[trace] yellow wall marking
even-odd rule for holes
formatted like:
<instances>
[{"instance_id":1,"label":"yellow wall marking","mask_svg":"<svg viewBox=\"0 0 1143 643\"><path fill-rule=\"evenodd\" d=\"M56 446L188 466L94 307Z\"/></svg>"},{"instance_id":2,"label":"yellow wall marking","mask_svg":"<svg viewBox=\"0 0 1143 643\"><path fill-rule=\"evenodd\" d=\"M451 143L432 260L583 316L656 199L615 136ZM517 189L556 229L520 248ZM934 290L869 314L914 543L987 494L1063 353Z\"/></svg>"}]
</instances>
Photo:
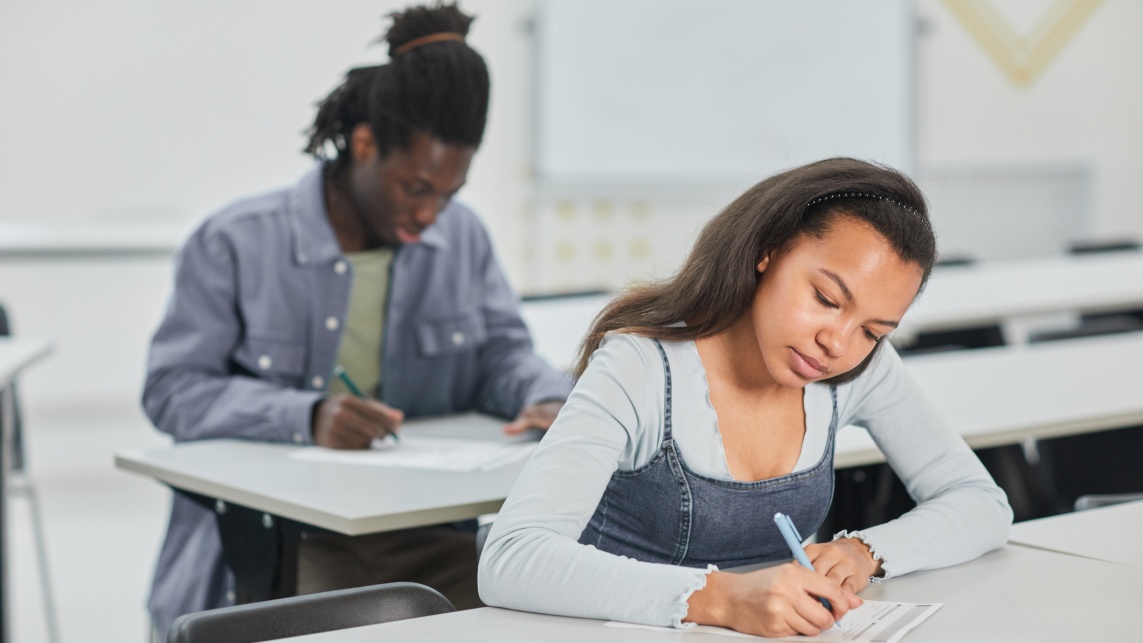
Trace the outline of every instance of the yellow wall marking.
<instances>
[{"instance_id":1,"label":"yellow wall marking","mask_svg":"<svg viewBox=\"0 0 1143 643\"><path fill-rule=\"evenodd\" d=\"M1056 0L1038 21L1028 35L1021 37L989 0L942 0L946 6L962 24L1011 82L1018 87L1029 87L1045 70L1104 0Z\"/></svg>"}]
</instances>

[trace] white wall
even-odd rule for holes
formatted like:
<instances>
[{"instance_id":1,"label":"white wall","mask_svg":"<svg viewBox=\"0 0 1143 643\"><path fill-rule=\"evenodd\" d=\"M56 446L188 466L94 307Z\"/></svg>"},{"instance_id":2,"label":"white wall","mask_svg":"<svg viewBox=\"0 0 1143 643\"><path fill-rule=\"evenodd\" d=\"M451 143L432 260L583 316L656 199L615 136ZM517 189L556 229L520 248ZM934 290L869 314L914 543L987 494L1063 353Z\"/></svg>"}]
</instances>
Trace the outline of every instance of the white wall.
<instances>
[{"instance_id":1,"label":"white wall","mask_svg":"<svg viewBox=\"0 0 1143 643\"><path fill-rule=\"evenodd\" d=\"M137 228L140 224L194 222L238 196L291 183L311 162L300 151L316 102L338 84L346 68L385 60L385 48L371 45L387 24L381 17L407 3L392 1L171 0L157 3L134 0L95 2L0 2L0 128L0 175L6 177L0 196L0 247L12 244L15 231L40 223L47 238L73 242L67 231L78 226ZM134 405L140 393L147 342L160 317L169 291L171 264L169 257L72 260L0 259L0 301L8 305L17 333L54 338L56 354L29 372L23 387L31 411L63 405ZM530 175L527 157L530 138L528 0L470 0L463 7L478 16L469 39L487 58L494 78L487 138L462 196L484 215L511 275L522 274L522 224Z\"/></svg>"},{"instance_id":2,"label":"white wall","mask_svg":"<svg viewBox=\"0 0 1143 643\"><path fill-rule=\"evenodd\" d=\"M19 0L0 4L0 114L4 145L0 147L0 175L7 177L0 199L0 219L129 221L133 219L200 219L232 198L292 182L311 162L300 151L317 102L339 83L346 68L385 61L385 48L372 44L387 24L381 17L407 3L390 0L281 1L277 0L167 0L159 3L136 0L108 0L98 3ZM487 57L494 79L488 135L464 198L476 205L513 246L516 240L498 221L521 213L520 194L528 177L530 43L526 28L529 0L470 0L463 7L478 16L469 39Z\"/></svg>"},{"instance_id":3,"label":"white wall","mask_svg":"<svg viewBox=\"0 0 1143 643\"><path fill-rule=\"evenodd\" d=\"M1021 258L1062 251L1070 238L1143 234L1143 118L1143 41L1135 33L1143 22L1143 2L1108 0L1099 5L1032 84L1019 87L1008 79L942 0L917 0L921 31L918 41L918 179L930 192L934 219L944 250L988 260ZM536 231L525 287L536 290L619 286L631 279L667 276L689 250L668 232L673 229L695 230L730 198L729 186L714 186L700 194L678 195L669 190L633 187L617 197L614 190L587 189L537 197L532 226ZM1040 19L1062 3L1043 0L1004 0L991 3L1020 39L1033 33Z\"/></svg>"},{"instance_id":4,"label":"white wall","mask_svg":"<svg viewBox=\"0 0 1143 643\"><path fill-rule=\"evenodd\" d=\"M232 197L292 181L309 163L299 150L316 101L334 87L347 67L383 60L383 49L367 45L381 32L381 15L405 3L392 1L170 0L160 3L114 0L97 3L18 0L0 3L0 116L4 145L0 147L0 221L33 220L64 228L76 220L123 226L139 221L199 219ZM919 44L919 165L944 168L1083 166L1091 170L1091 232L1143 234L1143 98L1143 41L1134 33L1143 22L1143 2L1108 0L1099 8L1037 81L1025 89L1011 85L940 0L919 0L918 11L928 26ZM462 198L477 207L490 229L511 280L523 292L621 285L629 280L666 276L688 249L663 229L695 230L743 186L716 186L703 194L641 193L594 196L531 194L531 38L528 27L533 0L467 0L463 6L478 15L470 40L488 59L494 82L487 137ZM169 281L169 262L156 258L106 263L0 261L0 298L11 306L18 332L56 337L58 353L29 374L26 392L34 403L110 401L134 404L139 393L146 343L164 305ZM1028 31L1049 1L998 2L1019 32ZM204 142L193 151L171 143L188 134ZM205 182L203 167L226 169ZM261 107L267 95L276 96L272 108Z\"/></svg>"},{"instance_id":5,"label":"white wall","mask_svg":"<svg viewBox=\"0 0 1143 643\"><path fill-rule=\"evenodd\" d=\"M1143 41L1137 32L1143 24L1143 3L1130 0L1106 0L1091 16L1038 79L1029 88L1015 86L1000 71L942 1L920 0L918 10L928 27L920 45L919 149L921 164L987 166L1089 163L1094 178L1092 232L1099 234L1143 234L1143 118ZM1052 2L994 1L1017 31L1026 35Z\"/></svg>"}]
</instances>

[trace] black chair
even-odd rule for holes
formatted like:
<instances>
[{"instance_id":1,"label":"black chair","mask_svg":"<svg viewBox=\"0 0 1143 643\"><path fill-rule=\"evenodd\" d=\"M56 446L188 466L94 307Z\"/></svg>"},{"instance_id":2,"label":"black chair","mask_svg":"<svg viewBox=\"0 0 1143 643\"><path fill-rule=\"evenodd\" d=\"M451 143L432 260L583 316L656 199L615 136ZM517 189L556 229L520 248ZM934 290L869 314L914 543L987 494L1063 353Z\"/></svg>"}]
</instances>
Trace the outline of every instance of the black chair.
<instances>
[{"instance_id":1,"label":"black chair","mask_svg":"<svg viewBox=\"0 0 1143 643\"><path fill-rule=\"evenodd\" d=\"M1109 239L1085 239L1072 241L1068 247L1068 253L1074 255L1080 255L1113 252L1138 252L1143 250L1143 246L1138 239L1125 237Z\"/></svg>"},{"instance_id":2,"label":"black chair","mask_svg":"<svg viewBox=\"0 0 1143 643\"><path fill-rule=\"evenodd\" d=\"M1137 493L1134 494L1085 495L1076 499L1074 506L1074 511L1078 512L1130 502L1143 501L1143 493Z\"/></svg>"},{"instance_id":3,"label":"black chair","mask_svg":"<svg viewBox=\"0 0 1143 643\"><path fill-rule=\"evenodd\" d=\"M13 413L13 426L8 430L0 431L0 435L10 435L10 443L4 446L9 450L9 474L4 492L15 497L21 497L27 500L31 518L44 613L49 643L59 643L59 631L48 563L45 533L38 497L35 486L28 473L23 434L23 424L19 406L17 386L14 382L11 386ZM0 303L0 337L8 337L13 334L6 308Z\"/></svg>"},{"instance_id":4,"label":"black chair","mask_svg":"<svg viewBox=\"0 0 1143 643\"><path fill-rule=\"evenodd\" d=\"M452 612L457 611L448 599L432 588L414 583L399 582L306 595L230 607L184 615L175 620L167 634L167 643L253 643Z\"/></svg>"}]
</instances>

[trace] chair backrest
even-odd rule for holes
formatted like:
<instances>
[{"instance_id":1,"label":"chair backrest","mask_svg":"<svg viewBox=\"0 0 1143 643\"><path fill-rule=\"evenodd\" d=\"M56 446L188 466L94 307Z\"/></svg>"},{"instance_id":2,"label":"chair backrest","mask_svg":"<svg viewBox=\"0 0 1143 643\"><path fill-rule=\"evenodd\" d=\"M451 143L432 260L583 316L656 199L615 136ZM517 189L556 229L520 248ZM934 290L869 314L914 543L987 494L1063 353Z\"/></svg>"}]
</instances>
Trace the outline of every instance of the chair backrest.
<instances>
[{"instance_id":1,"label":"chair backrest","mask_svg":"<svg viewBox=\"0 0 1143 643\"><path fill-rule=\"evenodd\" d=\"M1074 255L1095 254L1111 252L1138 251L1143 250L1143 245L1138 239L1125 237L1110 239L1095 239L1075 240L1068 245L1068 253Z\"/></svg>"},{"instance_id":2,"label":"chair backrest","mask_svg":"<svg viewBox=\"0 0 1143 643\"><path fill-rule=\"evenodd\" d=\"M230 607L184 615L175 620L167 636L167 643L250 643L337 630L456 611L454 606L436 590L420 584L400 582L319 593Z\"/></svg>"},{"instance_id":3,"label":"chair backrest","mask_svg":"<svg viewBox=\"0 0 1143 643\"><path fill-rule=\"evenodd\" d=\"M15 473L23 472L25 467L24 447L22 435L22 422L18 394L16 384L11 384L13 399L13 410L14 424L11 430L11 444L6 446L11 450L9 460L11 471ZM7 337L13 335L8 314L4 305L0 302L0 337Z\"/></svg>"},{"instance_id":4,"label":"chair backrest","mask_svg":"<svg viewBox=\"0 0 1143 643\"><path fill-rule=\"evenodd\" d=\"M1074 511L1082 511L1109 506L1129 502L1139 501L1143 500L1143 493L1129 493L1127 494L1097 494L1080 496L1074 503Z\"/></svg>"}]
</instances>

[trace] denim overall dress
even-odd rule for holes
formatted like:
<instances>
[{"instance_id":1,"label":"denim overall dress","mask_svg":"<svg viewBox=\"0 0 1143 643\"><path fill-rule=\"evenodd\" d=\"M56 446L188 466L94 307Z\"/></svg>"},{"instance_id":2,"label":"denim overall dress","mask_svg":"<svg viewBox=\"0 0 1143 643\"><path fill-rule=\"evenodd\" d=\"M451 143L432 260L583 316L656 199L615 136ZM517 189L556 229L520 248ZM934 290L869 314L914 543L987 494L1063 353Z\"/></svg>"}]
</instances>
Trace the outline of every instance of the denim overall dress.
<instances>
[{"instance_id":1,"label":"denim overall dress","mask_svg":"<svg viewBox=\"0 0 1143 643\"><path fill-rule=\"evenodd\" d=\"M833 466L834 436L838 419L836 387L830 387L833 408L826 448L820 460L809 469L753 483L715 479L690 470L682 457L672 435L672 384L669 360L659 340L653 340L663 360L666 386L662 445L651 461L638 469L614 473L595 512L578 541L607 552L643 561L695 567L713 564L723 569L792 557L773 519L776 511L789 515L801 534L812 534L820 527L831 503L834 483Z\"/></svg>"}]
</instances>

